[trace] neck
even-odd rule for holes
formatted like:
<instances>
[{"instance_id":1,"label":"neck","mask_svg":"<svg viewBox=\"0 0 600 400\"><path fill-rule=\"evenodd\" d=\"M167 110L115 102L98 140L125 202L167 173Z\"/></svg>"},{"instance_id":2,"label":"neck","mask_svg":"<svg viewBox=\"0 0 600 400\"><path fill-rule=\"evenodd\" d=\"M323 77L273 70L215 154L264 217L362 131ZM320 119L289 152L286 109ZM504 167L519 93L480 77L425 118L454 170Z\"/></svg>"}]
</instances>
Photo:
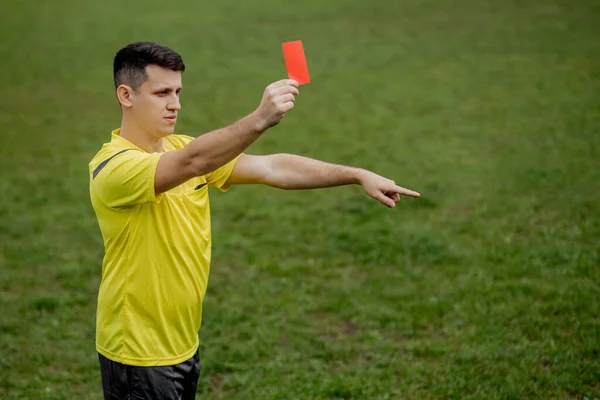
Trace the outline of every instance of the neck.
<instances>
[{"instance_id":1,"label":"neck","mask_svg":"<svg viewBox=\"0 0 600 400\"><path fill-rule=\"evenodd\" d=\"M152 153L163 152L163 138L155 136L139 127L133 120L123 117L121 121L121 125L120 136L127 140L148 153Z\"/></svg>"}]
</instances>

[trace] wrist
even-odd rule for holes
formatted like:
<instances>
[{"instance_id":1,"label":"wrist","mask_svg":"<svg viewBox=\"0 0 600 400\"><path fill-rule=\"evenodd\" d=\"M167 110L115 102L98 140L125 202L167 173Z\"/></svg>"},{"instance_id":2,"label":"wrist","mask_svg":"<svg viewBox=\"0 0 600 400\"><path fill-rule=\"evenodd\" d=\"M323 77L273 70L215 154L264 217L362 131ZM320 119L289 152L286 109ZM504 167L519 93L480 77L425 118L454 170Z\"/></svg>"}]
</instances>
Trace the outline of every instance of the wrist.
<instances>
[{"instance_id":1,"label":"wrist","mask_svg":"<svg viewBox=\"0 0 600 400\"><path fill-rule=\"evenodd\" d=\"M352 183L354 184L358 184L362 185L365 180L366 175L368 171L365 170L361 168L353 168L353 174L352 179L353 179Z\"/></svg>"},{"instance_id":2,"label":"wrist","mask_svg":"<svg viewBox=\"0 0 600 400\"><path fill-rule=\"evenodd\" d=\"M268 127L266 121L260 114L258 110L256 110L250 114L245 118L247 118L252 130L257 133L263 133Z\"/></svg>"}]
</instances>

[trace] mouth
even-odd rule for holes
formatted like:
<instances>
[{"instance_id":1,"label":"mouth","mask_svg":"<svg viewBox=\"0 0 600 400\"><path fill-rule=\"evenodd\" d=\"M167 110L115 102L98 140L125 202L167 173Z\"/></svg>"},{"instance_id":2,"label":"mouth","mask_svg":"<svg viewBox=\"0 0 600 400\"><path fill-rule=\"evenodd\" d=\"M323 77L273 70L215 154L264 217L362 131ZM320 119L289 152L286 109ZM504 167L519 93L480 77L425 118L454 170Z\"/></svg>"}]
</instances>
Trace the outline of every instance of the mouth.
<instances>
[{"instance_id":1,"label":"mouth","mask_svg":"<svg viewBox=\"0 0 600 400\"><path fill-rule=\"evenodd\" d=\"M164 118L171 123L175 123L177 118L176 116L169 116Z\"/></svg>"}]
</instances>

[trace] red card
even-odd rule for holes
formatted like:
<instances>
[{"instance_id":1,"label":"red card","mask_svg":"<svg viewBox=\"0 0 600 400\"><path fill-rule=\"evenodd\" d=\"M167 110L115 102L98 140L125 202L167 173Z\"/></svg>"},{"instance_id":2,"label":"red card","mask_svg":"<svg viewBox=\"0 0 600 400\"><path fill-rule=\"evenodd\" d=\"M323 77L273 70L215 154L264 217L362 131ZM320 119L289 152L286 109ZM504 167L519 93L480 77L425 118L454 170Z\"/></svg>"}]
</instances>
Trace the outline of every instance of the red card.
<instances>
[{"instance_id":1,"label":"red card","mask_svg":"<svg viewBox=\"0 0 600 400\"><path fill-rule=\"evenodd\" d=\"M307 65L303 47L301 39L296 41L282 43L282 47L289 79L296 80L300 85L310 83L310 78Z\"/></svg>"}]
</instances>

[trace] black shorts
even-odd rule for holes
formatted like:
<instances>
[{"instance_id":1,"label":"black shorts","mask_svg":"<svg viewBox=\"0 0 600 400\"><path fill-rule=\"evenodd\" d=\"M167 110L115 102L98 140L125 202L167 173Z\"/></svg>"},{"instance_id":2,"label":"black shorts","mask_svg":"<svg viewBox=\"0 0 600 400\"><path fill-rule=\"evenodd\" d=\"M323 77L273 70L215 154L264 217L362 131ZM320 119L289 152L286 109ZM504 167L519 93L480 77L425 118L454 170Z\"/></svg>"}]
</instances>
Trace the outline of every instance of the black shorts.
<instances>
[{"instance_id":1,"label":"black shorts","mask_svg":"<svg viewBox=\"0 0 600 400\"><path fill-rule=\"evenodd\" d=\"M143 367L126 365L110 360L99 353L100 369L104 396L105 400L137 399L152 400L191 400L195 399L197 385L200 373L200 363L198 350L195 355L188 360L174 366Z\"/></svg>"}]
</instances>

